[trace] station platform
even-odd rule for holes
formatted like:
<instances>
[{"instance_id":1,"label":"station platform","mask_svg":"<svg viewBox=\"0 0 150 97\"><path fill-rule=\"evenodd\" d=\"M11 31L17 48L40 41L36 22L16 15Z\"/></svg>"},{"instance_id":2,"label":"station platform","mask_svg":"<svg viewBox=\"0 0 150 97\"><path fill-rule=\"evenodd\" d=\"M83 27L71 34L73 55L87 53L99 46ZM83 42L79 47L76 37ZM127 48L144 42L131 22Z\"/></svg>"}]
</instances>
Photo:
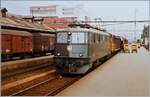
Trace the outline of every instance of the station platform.
<instances>
[{"instance_id":1,"label":"station platform","mask_svg":"<svg viewBox=\"0 0 150 97\"><path fill-rule=\"evenodd\" d=\"M48 66L53 63L53 55L49 56L45 56L33 58L19 60L4 62L1 63L1 67L2 77L5 77L19 73L25 72L31 70L43 67Z\"/></svg>"},{"instance_id":2,"label":"station platform","mask_svg":"<svg viewBox=\"0 0 150 97\"><path fill-rule=\"evenodd\" d=\"M56 95L59 96L148 96L149 88L149 71L150 59L149 61L150 56L148 51L145 48L141 47L138 51L138 53L119 53L91 72L87 75L82 78L78 81L73 84Z\"/></svg>"}]
</instances>

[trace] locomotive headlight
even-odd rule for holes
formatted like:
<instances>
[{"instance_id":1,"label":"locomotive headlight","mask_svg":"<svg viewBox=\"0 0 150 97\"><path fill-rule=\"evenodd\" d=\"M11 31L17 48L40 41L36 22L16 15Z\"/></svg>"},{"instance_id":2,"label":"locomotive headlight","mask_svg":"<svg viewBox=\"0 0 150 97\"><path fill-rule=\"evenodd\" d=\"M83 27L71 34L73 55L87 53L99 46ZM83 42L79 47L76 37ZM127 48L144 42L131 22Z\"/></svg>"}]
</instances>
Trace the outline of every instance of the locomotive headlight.
<instances>
[{"instance_id":1,"label":"locomotive headlight","mask_svg":"<svg viewBox=\"0 0 150 97\"><path fill-rule=\"evenodd\" d=\"M60 53L57 53L57 56L60 56Z\"/></svg>"},{"instance_id":2,"label":"locomotive headlight","mask_svg":"<svg viewBox=\"0 0 150 97\"><path fill-rule=\"evenodd\" d=\"M68 51L71 51L72 50L72 46L70 45L68 45L67 48Z\"/></svg>"},{"instance_id":3,"label":"locomotive headlight","mask_svg":"<svg viewBox=\"0 0 150 97\"><path fill-rule=\"evenodd\" d=\"M73 33L69 32L68 31L68 35L71 35Z\"/></svg>"},{"instance_id":4,"label":"locomotive headlight","mask_svg":"<svg viewBox=\"0 0 150 97\"><path fill-rule=\"evenodd\" d=\"M80 53L79 56L80 57L82 57L84 55Z\"/></svg>"}]
</instances>

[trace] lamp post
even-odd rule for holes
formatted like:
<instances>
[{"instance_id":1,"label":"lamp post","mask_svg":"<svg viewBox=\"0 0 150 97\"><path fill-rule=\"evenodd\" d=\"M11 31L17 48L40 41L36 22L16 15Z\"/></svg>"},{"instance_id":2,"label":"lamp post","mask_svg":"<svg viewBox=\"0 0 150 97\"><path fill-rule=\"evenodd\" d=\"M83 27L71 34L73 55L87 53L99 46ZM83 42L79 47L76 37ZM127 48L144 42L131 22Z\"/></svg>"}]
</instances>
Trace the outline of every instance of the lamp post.
<instances>
[{"instance_id":1,"label":"lamp post","mask_svg":"<svg viewBox=\"0 0 150 97\"><path fill-rule=\"evenodd\" d=\"M134 19L135 17L134 29L135 30L134 33L134 41L136 41L136 15L137 9L135 7L135 14L134 12L135 16Z\"/></svg>"}]
</instances>

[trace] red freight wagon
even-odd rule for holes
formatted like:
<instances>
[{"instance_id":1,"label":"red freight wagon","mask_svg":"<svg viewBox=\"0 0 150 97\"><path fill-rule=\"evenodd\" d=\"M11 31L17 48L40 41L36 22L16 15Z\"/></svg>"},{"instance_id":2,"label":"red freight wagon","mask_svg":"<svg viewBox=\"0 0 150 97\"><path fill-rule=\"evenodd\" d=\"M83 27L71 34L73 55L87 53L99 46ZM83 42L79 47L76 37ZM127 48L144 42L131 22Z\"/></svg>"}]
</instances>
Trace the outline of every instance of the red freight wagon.
<instances>
[{"instance_id":1,"label":"red freight wagon","mask_svg":"<svg viewBox=\"0 0 150 97\"><path fill-rule=\"evenodd\" d=\"M115 51L119 51L122 47L121 48L122 43L121 38L119 36L115 36L114 38L115 46Z\"/></svg>"},{"instance_id":2,"label":"red freight wagon","mask_svg":"<svg viewBox=\"0 0 150 97\"><path fill-rule=\"evenodd\" d=\"M24 57L24 55L31 53L32 53L33 48L32 39L33 41L32 36L32 34L26 31L12 30L4 29L0 30L2 31L1 35L2 39L1 37L2 41L1 39L2 44L1 42L2 46L2 60L9 59L15 56Z\"/></svg>"},{"instance_id":3,"label":"red freight wagon","mask_svg":"<svg viewBox=\"0 0 150 97\"><path fill-rule=\"evenodd\" d=\"M122 42L120 37L118 36L114 36L116 35L109 34L110 36L110 48L112 53L114 53L122 49Z\"/></svg>"},{"instance_id":4,"label":"red freight wagon","mask_svg":"<svg viewBox=\"0 0 150 97\"><path fill-rule=\"evenodd\" d=\"M34 48L34 54L37 55L46 55L46 53L50 53L54 50L55 38L55 34L51 34L41 33L33 33L33 38L34 42L33 40Z\"/></svg>"}]
</instances>

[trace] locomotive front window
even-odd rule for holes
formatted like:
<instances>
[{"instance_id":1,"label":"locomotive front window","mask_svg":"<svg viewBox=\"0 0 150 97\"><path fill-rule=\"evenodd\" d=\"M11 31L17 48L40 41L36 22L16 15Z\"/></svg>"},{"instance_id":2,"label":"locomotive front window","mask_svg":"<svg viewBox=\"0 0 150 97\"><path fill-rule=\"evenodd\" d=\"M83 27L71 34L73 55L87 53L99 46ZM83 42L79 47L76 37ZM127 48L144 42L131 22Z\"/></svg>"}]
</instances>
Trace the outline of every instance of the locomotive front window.
<instances>
[{"instance_id":1,"label":"locomotive front window","mask_svg":"<svg viewBox=\"0 0 150 97\"><path fill-rule=\"evenodd\" d=\"M73 32L71 36L71 42L74 43L87 43L88 39L87 41L87 33L85 32Z\"/></svg>"},{"instance_id":2,"label":"locomotive front window","mask_svg":"<svg viewBox=\"0 0 150 97\"><path fill-rule=\"evenodd\" d=\"M67 37L67 31L66 33L64 32L59 32L61 33L57 33L57 43L67 43L67 39L68 35Z\"/></svg>"}]
</instances>

